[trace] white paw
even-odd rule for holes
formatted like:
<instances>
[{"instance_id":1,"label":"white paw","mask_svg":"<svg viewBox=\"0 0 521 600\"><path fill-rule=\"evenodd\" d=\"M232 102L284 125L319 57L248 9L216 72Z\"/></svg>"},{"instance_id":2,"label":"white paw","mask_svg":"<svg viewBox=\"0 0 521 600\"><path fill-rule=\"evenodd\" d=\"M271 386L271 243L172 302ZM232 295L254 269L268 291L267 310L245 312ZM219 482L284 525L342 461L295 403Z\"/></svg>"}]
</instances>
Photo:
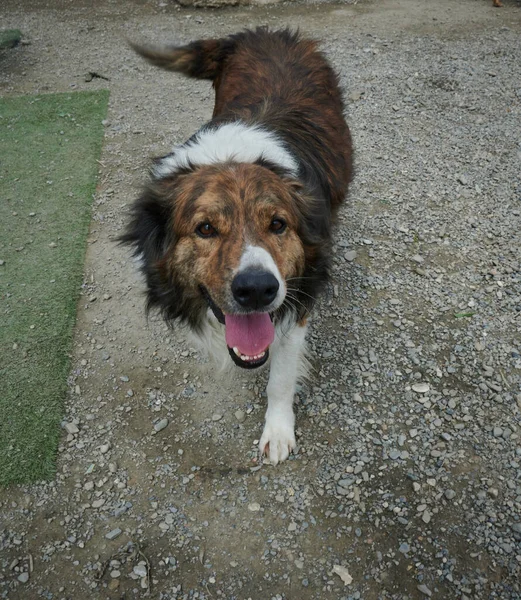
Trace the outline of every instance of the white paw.
<instances>
[{"instance_id":1,"label":"white paw","mask_svg":"<svg viewBox=\"0 0 521 600\"><path fill-rule=\"evenodd\" d=\"M269 458L270 462L274 465L287 459L291 451L296 447L296 443L294 431L294 416L292 412L283 416L279 414L276 418L267 416L263 433L259 443L259 450L261 458L265 453Z\"/></svg>"}]
</instances>

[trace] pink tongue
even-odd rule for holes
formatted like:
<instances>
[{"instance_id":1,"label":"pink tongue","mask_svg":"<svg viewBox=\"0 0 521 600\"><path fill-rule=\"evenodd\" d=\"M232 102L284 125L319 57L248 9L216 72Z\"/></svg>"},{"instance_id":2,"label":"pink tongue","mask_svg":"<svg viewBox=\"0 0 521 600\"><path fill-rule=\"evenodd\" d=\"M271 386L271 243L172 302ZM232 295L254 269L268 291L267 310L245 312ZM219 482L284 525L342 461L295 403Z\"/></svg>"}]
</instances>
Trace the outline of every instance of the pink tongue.
<instances>
[{"instance_id":1,"label":"pink tongue","mask_svg":"<svg viewBox=\"0 0 521 600\"><path fill-rule=\"evenodd\" d=\"M246 315L225 315L225 337L227 345L231 348L237 347L241 354L252 356L258 355L267 349L274 339L274 328L270 317L268 313L257 313Z\"/></svg>"}]
</instances>

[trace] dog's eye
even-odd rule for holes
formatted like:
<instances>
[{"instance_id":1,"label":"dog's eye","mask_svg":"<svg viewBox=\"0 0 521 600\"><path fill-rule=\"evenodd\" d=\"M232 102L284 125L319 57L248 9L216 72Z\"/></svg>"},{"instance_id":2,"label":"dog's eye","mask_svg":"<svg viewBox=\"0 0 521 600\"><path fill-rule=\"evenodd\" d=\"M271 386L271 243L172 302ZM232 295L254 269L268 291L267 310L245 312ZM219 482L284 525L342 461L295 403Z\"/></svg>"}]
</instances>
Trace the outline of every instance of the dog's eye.
<instances>
[{"instance_id":1,"label":"dog's eye","mask_svg":"<svg viewBox=\"0 0 521 600\"><path fill-rule=\"evenodd\" d=\"M279 234L283 233L287 226L286 222L283 220L279 218L275 218L271 221L270 226L270 231L274 233Z\"/></svg>"},{"instance_id":2,"label":"dog's eye","mask_svg":"<svg viewBox=\"0 0 521 600\"><path fill-rule=\"evenodd\" d=\"M217 231L216 230L210 223L206 222L199 224L196 229L196 232L200 237L207 238L213 237L217 235Z\"/></svg>"}]
</instances>

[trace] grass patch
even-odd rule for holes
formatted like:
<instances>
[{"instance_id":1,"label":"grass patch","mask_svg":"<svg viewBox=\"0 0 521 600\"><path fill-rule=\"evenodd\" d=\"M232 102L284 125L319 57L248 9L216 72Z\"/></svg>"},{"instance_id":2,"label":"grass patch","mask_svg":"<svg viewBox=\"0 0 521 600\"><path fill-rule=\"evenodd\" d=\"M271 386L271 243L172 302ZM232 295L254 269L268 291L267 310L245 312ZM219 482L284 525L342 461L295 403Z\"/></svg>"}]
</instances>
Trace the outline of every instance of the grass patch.
<instances>
[{"instance_id":1,"label":"grass patch","mask_svg":"<svg viewBox=\"0 0 521 600\"><path fill-rule=\"evenodd\" d=\"M106 115L109 92L103 91L42 95L0 99L0 480L0 484L26 483L53 478L68 376L73 329L82 277L86 242L103 138L102 122Z\"/></svg>"}]
</instances>

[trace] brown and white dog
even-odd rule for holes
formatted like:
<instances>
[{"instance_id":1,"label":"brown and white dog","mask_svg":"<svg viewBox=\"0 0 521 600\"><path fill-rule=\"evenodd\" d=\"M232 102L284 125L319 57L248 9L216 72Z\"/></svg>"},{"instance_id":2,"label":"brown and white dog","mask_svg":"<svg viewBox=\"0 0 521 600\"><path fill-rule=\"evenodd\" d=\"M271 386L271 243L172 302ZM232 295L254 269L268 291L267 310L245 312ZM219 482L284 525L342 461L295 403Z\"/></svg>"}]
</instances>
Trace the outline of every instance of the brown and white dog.
<instances>
[{"instance_id":1,"label":"brown and white dog","mask_svg":"<svg viewBox=\"0 0 521 600\"><path fill-rule=\"evenodd\" d=\"M212 80L216 96L213 118L186 142L155 161L147 187L133 208L132 219L121 241L132 245L146 276L149 308L159 308L167 322L185 324L213 350L226 349L236 365L250 370L262 366L271 355L266 422L259 446L261 453L267 452L272 463L284 461L295 446L293 400L298 377L302 375L307 321L318 294L326 282L331 256L331 229L335 214L346 194L352 171L350 134L343 116L343 102L336 75L313 41L303 39L296 33L259 28L222 39L197 41L185 46L162 49L134 46L135 50L155 65L192 77Z\"/></svg>"}]
</instances>

